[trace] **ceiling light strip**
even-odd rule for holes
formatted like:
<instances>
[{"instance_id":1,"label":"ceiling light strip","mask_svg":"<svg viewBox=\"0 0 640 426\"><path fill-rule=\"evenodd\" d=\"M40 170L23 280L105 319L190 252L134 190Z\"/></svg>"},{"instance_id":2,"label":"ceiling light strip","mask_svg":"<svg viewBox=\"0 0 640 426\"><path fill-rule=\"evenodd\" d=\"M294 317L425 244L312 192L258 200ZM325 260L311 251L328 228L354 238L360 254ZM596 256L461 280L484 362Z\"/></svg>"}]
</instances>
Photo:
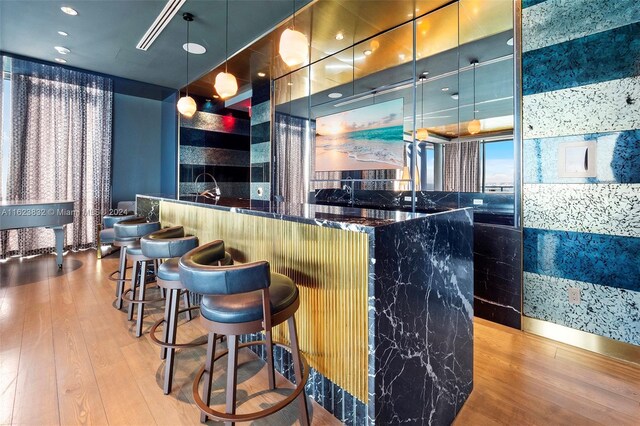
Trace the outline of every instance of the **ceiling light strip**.
<instances>
[{"instance_id":1,"label":"ceiling light strip","mask_svg":"<svg viewBox=\"0 0 640 426\"><path fill-rule=\"evenodd\" d=\"M149 28L147 30L136 46L136 48L144 51L148 50L151 45L173 18L186 1L187 0L169 0L165 6Z\"/></svg>"}]
</instances>

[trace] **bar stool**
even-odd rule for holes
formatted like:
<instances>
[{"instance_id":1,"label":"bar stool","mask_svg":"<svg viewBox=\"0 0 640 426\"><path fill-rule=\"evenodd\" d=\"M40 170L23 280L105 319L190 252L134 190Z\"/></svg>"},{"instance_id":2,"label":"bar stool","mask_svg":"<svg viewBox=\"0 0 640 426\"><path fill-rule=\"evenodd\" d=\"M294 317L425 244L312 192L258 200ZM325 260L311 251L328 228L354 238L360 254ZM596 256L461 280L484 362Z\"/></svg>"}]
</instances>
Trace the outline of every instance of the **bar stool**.
<instances>
[{"instance_id":1,"label":"bar stool","mask_svg":"<svg viewBox=\"0 0 640 426\"><path fill-rule=\"evenodd\" d=\"M160 222L147 222L144 220L133 223L126 221L119 222L114 225L116 236L122 236L131 239L126 246L125 261L125 266L128 261L132 261L132 272L130 280L130 288L122 292L121 299L129 303L128 310L128 320L132 322L135 306L138 306L138 315L136 329L136 337L140 337L142 333L142 325L144 314L144 305L148 303L157 302L162 299L149 300L145 300L145 292L147 281L147 270L148 262L152 262L155 266L155 260L145 257L142 253L140 243L140 238L150 233L160 229ZM138 299L135 298L135 288L139 288ZM124 279L120 282L124 283Z\"/></svg>"},{"instance_id":2,"label":"bar stool","mask_svg":"<svg viewBox=\"0 0 640 426\"><path fill-rule=\"evenodd\" d=\"M240 421L249 421L265 417L278 411L298 398L302 424L309 425L307 405L304 389L309 371L308 365L304 357L300 355L294 315L300 304L298 289L291 279L281 274L271 273L269 263L264 261L232 266L211 266L211 259L215 251L217 259L222 256L225 244L221 241L215 241L206 249L196 248L179 259L180 279L188 291L202 294L203 298L200 306L202 323L209 332L205 365L197 373L193 386L194 401L201 411L201 422L206 422L208 416L230 425ZM279 343L275 344L288 350L292 353L296 383L296 387L292 393L280 402L266 409L251 413L236 414L237 357L239 348L260 344L266 345L269 390L275 389L273 354L272 327L287 321L291 343L290 347ZM228 354L226 397L226 413L209 408L214 361ZM238 344L238 335L265 331L266 340ZM228 337L228 350L215 355L216 338L220 333ZM199 384L204 375L205 380L203 388L203 401L198 392Z\"/></svg>"},{"instance_id":3,"label":"bar stool","mask_svg":"<svg viewBox=\"0 0 640 426\"><path fill-rule=\"evenodd\" d=\"M178 264L179 257L198 246L198 239L194 236L185 236L184 229L181 225L153 232L141 239L142 254L149 258L166 259L158 267L156 278L157 284L167 292L165 303L165 317L156 322L150 330L150 339L161 347L161 359L166 359L163 393L167 394L171 392L173 372L175 349L199 346L207 342L186 343L182 344L176 343L176 338L179 314L186 312L188 321L192 320L191 311L200 307L190 307L188 292L180 280ZM228 265L233 263L230 255L226 251L221 259L213 259L220 265ZM157 328L164 323L162 341L155 336ZM181 293L184 298L185 309L179 310L180 297Z\"/></svg>"},{"instance_id":4,"label":"bar stool","mask_svg":"<svg viewBox=\"0 0 640 426\"><path fill-rule=\"evenodd\" d=\"M122 297L124 289L124 282L127 281L126 275L127 265L126 253L128 247L137 243L140 237L131 229L136 229L138 225L147 223L143 217L133 216L112 223L113 237L113 245L120 248L119 266L118 269L110 273L108 277L109 280L116 282L116 288L115 293L116 297L115 308L119 310L122 309Z\"/></svg>"}]
</instances>

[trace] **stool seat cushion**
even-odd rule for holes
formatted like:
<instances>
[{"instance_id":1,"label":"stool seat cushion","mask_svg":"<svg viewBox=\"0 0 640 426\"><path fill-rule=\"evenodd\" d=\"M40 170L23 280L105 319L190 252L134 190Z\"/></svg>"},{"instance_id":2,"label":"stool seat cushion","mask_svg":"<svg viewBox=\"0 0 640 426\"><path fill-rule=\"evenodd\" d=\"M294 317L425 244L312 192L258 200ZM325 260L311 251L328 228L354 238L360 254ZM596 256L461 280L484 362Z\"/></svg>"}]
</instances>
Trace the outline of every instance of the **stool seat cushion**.
<instances>
[{"instance_id":1,"label":"stool seat cushion","mask_svg":"<svg viewBox=\"0 0 640 426\"><path fill-rule=\"evenodd\" d=\"M160 264L158 268L157 277L160 279L167 281L180 281L179 264L179 258L172 258Z\"/></svg>"},{"instance_id":2,"label":"stool seat cushion","mask_svg":"<svg viewBox=\"0 0 640 426\"><path fill-rule=\"evenodd\" d=\"M257 290L244 293L217 296L209 295L203 296L200 308L202 316L209 320L222 323L238 323L249 322L263 319L262 296L262 290ZM269 289L271 304L272 315L284 310L293 304L296 300L298 296L298 289L291 279L281 274L271 273L271 284Z\"/></svg>"},{"instance_id":3,"label":"stool seat cushion","mask_svg":"<svg viewBox=\"0 0 640 426\"><path fill-rule=\"evenodd\" d=\"M110 244L114 242L115 240L115 232L113 228L108 228L106 229L102 229L99 234L99 240L101 244Z\"/></svg>"},{"instance_id":4,"label":"stool seat cushion","mask_svg":"<svg viewBox=\"0 0 640 426\"><path fill-rule=\"evenodd\" d=\"M141 245L139 239L138 241L132 244L127 246L127 254L129 254L139 256L143 255Z\"/></svg>"}]
</instances>

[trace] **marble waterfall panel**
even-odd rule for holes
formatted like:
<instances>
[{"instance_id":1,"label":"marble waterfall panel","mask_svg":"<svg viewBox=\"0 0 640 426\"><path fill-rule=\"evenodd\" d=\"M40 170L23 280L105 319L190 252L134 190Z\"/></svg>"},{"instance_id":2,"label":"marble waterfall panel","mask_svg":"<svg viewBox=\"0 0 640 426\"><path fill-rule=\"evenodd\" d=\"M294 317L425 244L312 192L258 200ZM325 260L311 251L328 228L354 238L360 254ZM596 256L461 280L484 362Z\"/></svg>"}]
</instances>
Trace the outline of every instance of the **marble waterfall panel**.
<instances>
[{"instance_id":1,"label":"marble waterfall panel","mask_svg":"<svg viewBox=\"0 0 640 426\"><path fill-rule=\"evenodd\" d=\"M375 384L370 391L375 393L375 406L369 406L369 412L376 424L428 424L441 425L450 424L472 390L473 382L473 221L471 211L467 210L434 215L427 221L411 221L398 225L389 225L376 232L375 249L375 307L370 307L375 313L374 361L369 363L370 379ZM425 241L424 234L432 237Z\"/></svg>"},{"instance_id":2,"label":"marble waterfall panel","mask_svg":"<svg viewBox=\"0 0 640 426\"><path fill-rule=\"evenodd\" d=\"M541 319L618 340L640 345L640 292L609 287L571 279L553 277L525 271L525 295L524 314L528 316ZM579 304L571 304L567 297L569 288L579 289L581 300Z\"/></svg>"},{"instance_id":3,"label":"marble waterfall panel","mask_svg":"<svg viewBox=\"0 0 640 426\"><path fill-rule=\"evenodd\" d=\"M603 184L593 185L571 184L543 184L529 185L525 184L523 194L523 225L528 228L533 228L635 237L640 237L640 184Z\"/></svg>"}]
</instances>

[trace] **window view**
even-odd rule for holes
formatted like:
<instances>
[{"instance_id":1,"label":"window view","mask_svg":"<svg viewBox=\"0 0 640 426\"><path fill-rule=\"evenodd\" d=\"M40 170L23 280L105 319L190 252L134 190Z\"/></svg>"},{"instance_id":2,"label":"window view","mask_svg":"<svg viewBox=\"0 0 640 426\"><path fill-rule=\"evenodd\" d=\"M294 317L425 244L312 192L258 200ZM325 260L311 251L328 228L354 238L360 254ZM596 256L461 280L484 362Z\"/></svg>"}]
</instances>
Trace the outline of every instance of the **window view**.
<instances>
[{"instance_id":1,"label":"window view","mask_svg":"<svg viewBox=\"0 0 640 426\"><path fill-rule=\"evenodd\" d=\"M482 143L483 168L482 181L482 192L513 192L514 188L514 149L512 140L505 141L485 142Z\"/></svg>"}]
</instances>

